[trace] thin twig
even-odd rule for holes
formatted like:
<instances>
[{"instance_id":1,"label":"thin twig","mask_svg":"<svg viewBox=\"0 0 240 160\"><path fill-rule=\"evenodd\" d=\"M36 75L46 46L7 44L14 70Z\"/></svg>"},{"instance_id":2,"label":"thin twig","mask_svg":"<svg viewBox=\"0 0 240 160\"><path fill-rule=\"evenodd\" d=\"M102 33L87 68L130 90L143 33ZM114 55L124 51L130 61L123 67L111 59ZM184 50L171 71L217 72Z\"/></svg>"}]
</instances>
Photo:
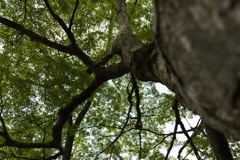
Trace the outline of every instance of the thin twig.
<instances>
[{"instance_id":1,"label":"thin twig","mask_svg":"<svg viewBox=\"0 0 240 160\"><path fill-rule=\"evenodd\" d=\"M128 100L130 104L130 105L127 115L126 121L124 125L121 130L120 134L104 149L97 155L96 156L94 159L97 159L100 154L101 154L115 143L121 136L124 132L124 130L129 120L131 109L132 111L132 96L134 89L134 88L133 86L131 91L130 93L128 88L130 84L130 82L127 87L128 99Z\"/></svg>"},{"instance_id":2,"label":"thin twig","mask_svg":"<svg viewBox=\"0 0 240 160\"><path fill-rule=\"evenodd\" d=\"M189 136L186 130L184 125L181 120L179 113L178 106L177 108L178 101L177 103L176 96L174 100L176 104L177 105L173 105L172 109L174 110L176 118L177 123L180 124L181 128L188 140L190 144L191 145L194 152L197 158L198 159L200 160L200 155L199 157L198 151L193 142L192 141L191 137Z\"/></svg>"},{"instance_id":3,"label":"thin twig","mask_svg":"<svg viewBox=\"0 0 240 160\"><path fill-rule=\"evenodd\" d=\"M178 125L179 124L178 121L177 116L176 119L173 135L172 140L167 152L166 157L165 155L165 160L167 160L173 146L174 142L176 138L176 134ZM176 101L176 96L173 102L172 107L172 108L176 108L178 104L177 99Z\"/></svg>"},{"instance_id":4,"label":"thin twig","mask_svg":"<svg viewBox=\"0 0 240 160\"><path fill-rule=\"evenodd\" d=\"M71 31L71 29L73 22L74 17L77 10L77 8L79 4L79 0L76 0L76 4L73 12L70 20L69 28Z\"/></svg>"},{"instance_id":5,"label":"thin twig","mask_svg":"<svg viewBox=\"0 0 240 160\"><path fill-rule=\"evenodd\" d=\"M25 23L27 11L27 2L26 4L27 0L25 0L24 3L24 17L22 23L24 27L25 25Z\"/></svg>"},{"instance_id":6,"label":"thin twig","mask_svg":"<svg viewBox=\"0 0 240 160\"><path fill-rule=\"evenodd\" d=\"M129 18L130 20L131 18L131 17L134 11L137 4L138 0L136 0L134 3L134 7Z\"/></svg>"}]
</instances>

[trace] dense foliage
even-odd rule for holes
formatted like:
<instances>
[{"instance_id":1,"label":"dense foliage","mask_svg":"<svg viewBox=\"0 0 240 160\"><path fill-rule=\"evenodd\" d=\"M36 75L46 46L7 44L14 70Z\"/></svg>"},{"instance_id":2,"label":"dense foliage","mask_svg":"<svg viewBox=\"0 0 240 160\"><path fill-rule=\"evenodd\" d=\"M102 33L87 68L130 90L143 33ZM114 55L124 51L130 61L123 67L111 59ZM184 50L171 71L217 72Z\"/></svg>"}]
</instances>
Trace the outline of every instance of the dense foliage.
<instances>
[{"instance_id":1,"label":"dense foliage","mask_svg":"<svg viewBox=\"0 0 240 160\"><path fill-rule=\"evenodd\" d=\"M104 83L86 100L73 111L62 131L62 146L65 147L69 137L75 136L72 151L72 159L92 159L96 158L103 159L133 159L133 157L143 159L164 159L165 154L170 148L175 132L166 130L167 126L176 124L175 113L171 106L174 100L174 94L169 92L160 94L154 83L137 81L139 93L133 91L135 78L128 74ZM20 32L0 23L0 41L1 45L0 58L0 131L1 135L6 131L13 140L23 143L46 143L52 141L52 129L59 117L58 111L71 101L73 97L81 93L94 79L94 74L90 75L86 72L87 66L75 56L57 50L40 43L32 41ZM76 13L72 16L76 5L76 0L51 0L49 2L53 9L63 20L67 25L71 25L72 31L79 47L94 60L98 60L110 47L118 33L118 26L115 13L116 7L114 0L80 0ZM71 42L60 26L52 16L43 0L0 0L0 16L8 19L23 26L27 29L54 42L68 46ZM127 0L127 9L133 32L139 39L146 43L151 43L153 39L152 28L152 10L153 2L146 0ZM0 159L37 159L50 157L58 153L58 148L30 148L5 146L5 138L0 136ZM200 120L187 131L199 152L201 159L215 159ZM189 153L195 155L188 141L175 140L174 146L181 146L186 152L181 154L181 159ZM239 157L239 144L229 137L230 146L234 157ZM193 114L178 104L181 119L192 119ZM136 129L137 113L136 106L138 102L138 93L140 98L141 120L141 127ZM91 106L79 125L78 118L85 105ZM114 56L105 66L109 66L122 60L119 56ZM184 134L180 128L176 134ZM176 159L172 157L168 159Z\"/></svg>"}]
</instances>

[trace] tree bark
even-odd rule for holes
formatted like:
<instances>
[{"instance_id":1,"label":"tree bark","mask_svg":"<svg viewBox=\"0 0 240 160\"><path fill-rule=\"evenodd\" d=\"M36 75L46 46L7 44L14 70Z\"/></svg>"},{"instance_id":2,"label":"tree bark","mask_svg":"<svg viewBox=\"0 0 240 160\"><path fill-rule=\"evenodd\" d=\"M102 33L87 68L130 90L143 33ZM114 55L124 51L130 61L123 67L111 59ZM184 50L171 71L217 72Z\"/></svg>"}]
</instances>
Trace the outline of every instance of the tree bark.
<instances>
[{"instance_id":1,"label":"tree bark","mask_svg":"<svg viewBox=\"0 0 240 160\"><path fill-rule=\"evenodd\" d=\"M240 139L240 50L239 42L240 32L240 20L239 16L240 6L239 1L233 0L196 0L192 1L158 0L155 1L155 27L154 25L156 43L149 44L145 44L132 34L131 25L126 10L126 5L125 0L114 0L117 4L117 19L119 26L119 33L117 38L103 58L96 62L94 62L77 46L70 29L64 23L60 17L55 14L47 0L44 0L50 12L62 27L67 34L72 44L69 46L64 46L51 41L31 31L16 23L5 18L0 17L0 23L8 26L28 36L30 40L35 41L56 49L76 56L88 66L90 71L94 73L96 78L89 87L80 94L72 99L66 106L59 111L59 118L53 129L53 141L48 144L34 144L36 148L40 147L44 148L59 147L61 140L61 131L69 116L76 107L90 97L93 92L104 82L110 79L119 77L127 73L132 72L136 78L142 81L149 81L160 82L168 87L171 91L175 92L179 102L193 112L199 114L207 125L214 129L233 136L237 139ZM121 63L108 67L98 67L106 62L115 54L119 54L122 59ZM4 132L0 133L7 141L10 136ZM10 139L8 146L19 146ZM210 143L217 142L210 136ZM23 148L28 148L30 144L24 144ZM209 132L208 136L216 135Z\"/></svg>"},{"instance_id":2,"label":"tree bark","mask_svg":"<svg viewBox=\"0 0 240 160\"><path fill-rule=\"evenodd\" d=\"M175 85L170 83L170 86L175 86L173 91L178 94L180 103L190 110L202 116L203 120L210 126L215 129L224 133L231 135L237 139L240 139L240 50L239 42L240 32L240 23L239 14L240 6L239 1L220 0L212 0L178 1L170 0L166 1L160 0L155 0L155 21L154 30L158 48L166 64L167 70L171 71L172 75L170 79L174 79ZM163 82L166 84L172 81Z\"/></svg>"},{"instance_id":3,"label":"tree bark","mask_svg":"<svg viewBox=\"0 0 240 160\"><path fill-rule=\"evenodd\" d=\"M228 143L224 134L214 129L207 125L207 123L203 123L206 131L207 132L207 136L209 140L211 147L212 148L215 155L217 159L218 160L233 160L233 158L229 148Z\"/></svg>"}]
</instances>

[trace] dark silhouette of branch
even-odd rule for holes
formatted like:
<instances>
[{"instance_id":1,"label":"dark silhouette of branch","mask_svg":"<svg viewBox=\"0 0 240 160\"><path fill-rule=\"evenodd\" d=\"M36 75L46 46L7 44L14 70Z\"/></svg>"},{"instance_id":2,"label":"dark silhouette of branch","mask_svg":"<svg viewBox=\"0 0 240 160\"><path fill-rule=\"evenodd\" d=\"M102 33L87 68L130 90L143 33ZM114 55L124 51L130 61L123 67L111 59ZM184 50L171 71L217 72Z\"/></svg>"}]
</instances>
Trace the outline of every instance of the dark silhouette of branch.
<instances>
[{"instance_id":1,"label":"dark silhouette of branch","mask_svg":"<svg viewBox=\"0 0 240 160\"><path fill-rule=\"evenodd\" d=\"M69 160L71 158L72 148L75 136L75 134L77 130L77 128L81 123L83 119L90 107L92 102L88 101L87 102L81 112L79 113L77 118L73 126L72 117L70 114L69 119L68 121L71 128L72 127L74 126L76 128L72 128L73 130L74 131L70 130L67 134L67 140L65 144L65 148L64 153L62 160Z\"/></svg>"},{"instance_id":2,"label":"dark silhouette of branch","mask_svg":"<svg viewBox=\"0 0 240 160\"><path fill-rule=\"evenodd\" d=\"M197 127L192 128L194 129L194 133L192 134L190 138L192 139L198 135L198 132L195 131L202 129L200 128L203 128L202 123L199 124L199 120L196 126ZM187 146L189 144L189 140L188 139L180 149L179 148L178 156L177 156L179 160L180 160L180 156L182 152ZM198 119L201 120L201 119L202 118Z\"/></svg>"},{"instance_id":3,"label":"dark silhouette of branch","mask_svg":"<svg viewBox=\"0 0 240 160\"><path fill-rule=\"evenodd\" d=\"M0 17L0 23L1 23L9 27L19 31L23 34L27 35L30 39L32 41L38 42L55 49L59 50L59 51L71 54L71 48L69 46L65 46L49 40L48 39L37 34L23 27L23 26L12 21L2 17Z\"/></svg>"},{"instance_id":4,"label":"dark silhouette of branch","mask_svg":"<svg viewBox=\"0 0 240 160\"><path fill-rule=\"evenodd\" d=\"M105 53L105 54L101 57L102 58L94 62L95 67L96 66L100 66L106 64L116 53L115 54L112 50L112 48L108 49ZM85 71L89 74L92 74L92 70L89 68Z\"/></svg>"},{"instance_id":5,"label":"dark silhouette of branch","mask_svg":"<svg viewBox=\"0 0 240 160\"><path fill-rule=\"evenodd\" d=\"M39 49L39 51L41 54L42 52L44 56L51 60L53 60L53 58L46 53L43 49Z\"/></svg>"},{"instance_id":6,"label":"dark silhouette of branch","mask_svg":"<svg viewBox=\"0 0 240 160\"><path fill-rule=\"evenodd\" d=\"M62 146L60 146L58 147L59 151L58 153L46 159L46 160L50 160L55 159L60 156L64 154L64 150L63 150Z\"/></svg>"},{"instance_id":7,"label":"dark silhouette of branch","mask_svg":"<svg viewBox=\"0 0 240 160\"><path fill-rule=\"evenodd\" d=\"M70 32L71 30L71 29L73 22L74 17L77 10L79 4L79 0L76 0L76 4L73 12L70 20L69 26Z\"/></svg>"},{"instance_id":8,"label":"dark silhouette of branch","mask_svg":"<svg viewBox=\"0 0 240 160\"><path fill-rule=\"evenodd\" d=\"M169 136L174 134L174 132L162 134L157 133L148 129L142 128L143 132L144 131L150 132L159 136L165 136L169 135ZM195 131L195 128L194 128L187 130L187 132L190 132ZM176 134L184 134L184 132L182 131L177 131Z\"/></svg>"},{"instance_id":9,"label":"dark silhouette of branch","mask_svg":"<svg viewBox=\"0 0 240 160\"><path fill-rule=\"evenodd\" d=\"M139 155L139 160L141 160L141 156L142 148L142 144L141 131L142 131L141 128L139 132L139 136L140 146L139 144L140 148Z\"/></svg>"},{"instance_id":10,"label":"dark silhouette of branch","mask_svg":"<svg viewBox=\"0 0 240 160\"><path fill-rule=\"evenodd\" d=\"M124 130L129 120L131 109L132 111L132 96L134 89L134 88L133 86L131 92L129 92L129 88L128 90L130 83L130 81L127 87L128 99L128 100L130 104L129 110L128 111L126 120L124 125L121 130L120 134L104 149L94 158L97 159L100 154L101 154L107 149L113 145L114 145L115 142L120 138L123 133L125 133Z\"/></svg>"},{"instance_id":11,"label":"dark silhouette of branch","mask_svg":"<svg viewBox=\"0 0 240 160\"><path fill-rule=\"evenodd\" d=\"M191 149L189 153L187 153L187 155L182 159L185 160L186 159L188 155L193 151Z\"/></svg>"},{"instance_id":12,"label":"dark silhouette of branch","mask_svg":"<svg viewBox=\"0 0 240 160\"><path fill-rule=\"evenodd\" d=\"M177 105L178 105L178 100L177 102L176 96L174 100L174 105L172 107L173 111L174 109L176 119L176 123L180 125L182 130L187 138L197 158L198 159L200 160L200 155L199 157L198 151L193 142L192 141L191 137L188 135L188 133L185 128L183 123L182 122L180 117L179 112Z\"/></svg>"},{"instance_id":13,"label":"dark silhouette of branch","mask_svg":"<svg viewBox=\"0 0 240 160\"><path fill-rule=\"evenodd\" d=\"M171 150L173 146L174 142L176 138L176 134L178 125L178 123L179 125L178 120L176 116L176 120L173 134L171 143L168 149L167 153L165 157L165 160L167 160ZM173 108L177 107L178 103L176 99L176 96L173 102L172 107Z\"/></svg>"},{"instance_id":14,"label":"dark silhouette of branch","mask_svg":"<svg viewBox=\"0 0 240 160\"><path fill-rule=\"evenodd\" d=\"M74 52L74 56L75 55L81 60L95 73L95 67L94 63L89 56L80 49L77 44L73 34L71 31L71 29L67 27L67 26L64 22L53 10L51 6L48 1L49 0L44 0L45 3L48 9L53 17L60 25L63 29L67 35L72 45L72 48Z\"/></svg>"},{"instance_id":15,"label":"dark silhouette of branch","mask_svg":"<svg viewBox=\"0 0 240 160\"><path fill-rule=\"evenodd\" d=\"M69 32L70 33L68 28L64 21L55 13L48 1L49 0L44 0L46 6L53 17L60 25L67 34L69 36ZM69 38L72 36L71 34L71 36Z\"/></svg>"},{"instance_id":16,"label":"dark silhouette of branch","mask_svg":"<svg viewBox=\"0 0 240 160\"><path fill-rule=\"evenodd\" d=\"M136 129L141 129L142 127L141 114L140 105L140 101L139 88L137 84L136 80L133 74L131 73L132 78L132 82L133 88L135 92L135 96L137 101L136 102L137 119L136 125Z\"/></svg>"},{"instance_id":17,"label":"dark silhouette of branch","mask_svg":"<svg viewBox=\"0 0 240 160\"><path fill-rule=\"evenodd\" d=\"M25 0L24 3L24 17L22 23L24 26L25 24L25 23L27 12L27 0Z\"/></svg>"},{"instance_id":18,"label":"dark silhouette of branch","mask_svg":"<svg viewBox=\"0 0 240 160\"><path fill-rule=\"evenodd\" d=\"M134 11L137 4L138 0L135 0L134 5L134 7L129 18L130 19L131 19L131 15L132 16Z\"/></svg>"},{"instance_id":19,"label":"dark silhouette of branch","mask_svg":"<svg viewBox=\"0 0 240 160\"><path fill-rule=\"evenodd\" d=\"M167 135L161 140L163 141L161 141L151 148L153 149L157 148L156 147L164 142L166 138L170 136L171 135Z\"/></svg>"}]
</instances>

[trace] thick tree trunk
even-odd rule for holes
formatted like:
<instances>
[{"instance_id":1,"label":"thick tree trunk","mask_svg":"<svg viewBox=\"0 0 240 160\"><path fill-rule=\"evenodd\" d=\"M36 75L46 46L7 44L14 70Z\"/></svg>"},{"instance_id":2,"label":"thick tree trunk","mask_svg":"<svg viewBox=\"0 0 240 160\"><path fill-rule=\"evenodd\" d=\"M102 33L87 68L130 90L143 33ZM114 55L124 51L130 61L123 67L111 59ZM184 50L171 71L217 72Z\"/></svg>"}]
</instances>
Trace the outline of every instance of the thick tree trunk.
<instances>
[{"instance_id":1,"label":"thick tree trunk","mask_svg":"<svg viewBox=\"0 0 240 160\"><path fill-rule=\"evenodd\" d=\"M213 127L207 128L210 142L214 148L214 152L218 158L223 159L227 156L232 158L229 148L225 147L228 154L222 155L218 154L223 150L214 146L222 145L226 146L226 140L223 134L211 128L214 128L220 131L225 132L240 139L240 128L237 120L234 124L232 119L239 120L237 116L239 112L235 113L234 110L238 110L239 106L237 101L238 87L238 77L235 75L240 68L239 57L227 45L237 46L236 39L232 39L225 29L220 31L217 28L214 34L210 34L212 28L202 29L193 19L188 20L189 13L180 7L173 3L173 9L171 4L164 6L162 1L156 1L156 32L157 48L154 43L148 45L144 44L133 35L129 27L129 22L127 16L122 8L125 4L124 0L115 0L118 5L117 17L120 31L116 40L113 44L111 49L106 54L101 61L106 61L105 57L110 57L114 54L119 54L122 58L122 62L126 68L130 70L138 80L145 81L151 81L160 82L168 87L171 91L175 92L179 101L190 110L202 116L205 122ZM176 19L172 20L170 15L178 14L182 15ZM225 44L224 37L231 38L230 44ZM194 5L201 7L200 1ZM191 25L186 25L185 18ZM196 34L199 30L204 33ZM229 80L225 77L230 74ZM229 118L230 114L236 117ZM190 33L186 31L190 28ZM230 54L225 52L229 50ZM222 123L225 123L222 129ZM123 22L122 18L126 19ZM225 113L229 114L226 117ZM229 126L232 129L228 130ZM171 11L174 9L178 11ZM175 25L175 23L180 23Z\"/></svg>"},{"instance_id":2,"label":"thick tree trunk","mask_svg":"<svg viewBox=\"0 0 240 160\"><path fill-rule=\"evenodd\" d=\"M229 148L228 143L224 134L214 129L213 129L205 123L204 124L205 130L206 130L209 141L215 155L217 159L218 160L233 160L233 158Z\"/></svg>"},{"instance_id":3,"label":"thick tree trunk","mask_svg":"<svg viewBox=\"0 0 240 160\"><path fill-rule=\"evenodd\" d=\"M155 32L157 44L168 69L173 75L169 77L172 81L164 81L165 79L160 77L163 83L169 87L168 83L175 83L169 85L173 87L172 90L178 94L180 102L189 109L202 116L203 119L208 125L217 130L231 135L237 139L240 139L240 50L240 20L239 16L240 12L240 4L233 0L211 0L178 1L170 0L166 1L160 0L156 0L155 13Z\"/></svg>"}]
</instances>

